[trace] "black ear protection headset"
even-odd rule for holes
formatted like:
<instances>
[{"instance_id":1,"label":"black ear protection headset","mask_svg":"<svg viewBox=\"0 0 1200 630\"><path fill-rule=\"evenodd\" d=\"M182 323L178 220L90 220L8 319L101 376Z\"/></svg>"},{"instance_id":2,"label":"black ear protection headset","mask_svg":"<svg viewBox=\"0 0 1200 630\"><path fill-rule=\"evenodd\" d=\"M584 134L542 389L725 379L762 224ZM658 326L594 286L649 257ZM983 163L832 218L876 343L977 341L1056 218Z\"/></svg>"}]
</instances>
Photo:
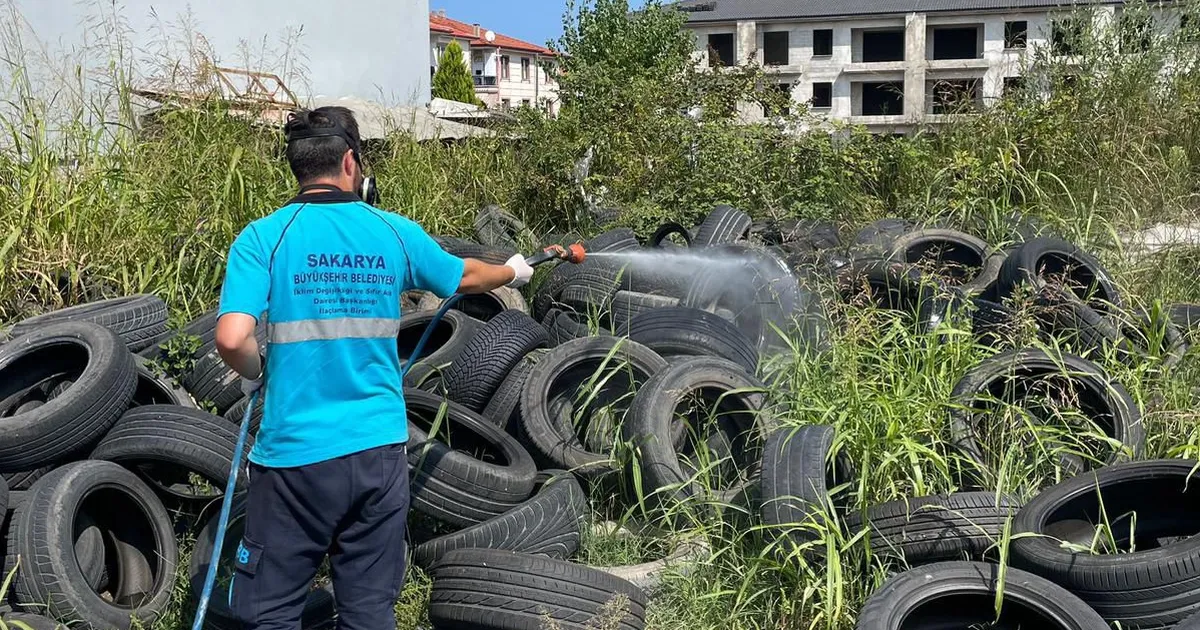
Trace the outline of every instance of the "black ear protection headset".
<instances>
[{"instance_id":1,"label":"black ear protection headset","mask_svg":"<svg viewBox=\"0 0 1200 630\"><path fill-rule=\"evenodd\" d=\"M329 119L331 127L313 128L302 129L289 132L287 138L288 143L293 141L321 137L340 137L345 141L350 149L355 160L364 173L364 178L361 188L357 193L364 202L373 206L377 205L379 201L379 193L375 178L366 175L361 159L358 145L352 139L348 132L335 120Z\"/></svg>"}]
</instances>

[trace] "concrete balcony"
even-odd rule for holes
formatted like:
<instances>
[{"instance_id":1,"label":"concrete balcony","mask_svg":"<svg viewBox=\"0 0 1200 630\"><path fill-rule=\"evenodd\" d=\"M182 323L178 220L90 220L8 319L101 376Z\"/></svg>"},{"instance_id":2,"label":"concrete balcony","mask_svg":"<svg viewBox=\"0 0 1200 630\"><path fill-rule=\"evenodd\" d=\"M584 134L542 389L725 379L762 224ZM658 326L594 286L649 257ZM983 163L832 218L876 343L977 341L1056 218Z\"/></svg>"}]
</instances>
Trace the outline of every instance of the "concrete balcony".
<instances>
[{"instance_id":1,"label":"concrete balcony","mask_svg":"<svg viewBox=\"0 0 1200 630\"><path fill-rule=\"evenodd\" d=\"M868 74L892 72L903 72L908 68L909 63L905 61L893 61L891 62L855 62L844 65L843 72L847 74Z\"/></svg>"}]
</instances>

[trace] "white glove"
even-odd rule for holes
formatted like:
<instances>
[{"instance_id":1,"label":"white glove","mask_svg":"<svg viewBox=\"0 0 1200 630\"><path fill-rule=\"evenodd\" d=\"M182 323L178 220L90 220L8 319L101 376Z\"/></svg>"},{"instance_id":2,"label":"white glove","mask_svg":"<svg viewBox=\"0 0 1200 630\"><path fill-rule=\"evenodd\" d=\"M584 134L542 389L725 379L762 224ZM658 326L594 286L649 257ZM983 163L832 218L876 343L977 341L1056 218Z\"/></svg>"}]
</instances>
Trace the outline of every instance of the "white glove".
<instances>
[{"instance_id":1,"label":"white glove","mask_svg":"<svg viewBox=\"0 0 1200 630\"><path fill-rule=\"evenodd\" d=\"M241 378L241 386L240 384L241 391L246 397L250 397L255 392L261 388L263 384L263 378L260 374L260 377L256 379Z\"/></svg>"},{"instance_id":2,"label":"white glove","mask_svg":"<svg viewBox=\"0 0 1200 630\"><path fill-rule=\"evenodd\" d=\"M506 285L510 287L519 287L528 283L532 277L534 273L533 267L526 263L524 256L518 253L513 256L504 264L513 269L515 273L515 278Z\"/></svg>"},{"instance_id":3,"label":"white glove","mask_svg":"<svg viewBox=\"0 0 1200 630\"><path fill-rule=\"evenodd\" d=\"M249 397L263 386L265 377L266 361L265 354L260 347L259 353L260 365L260 372L258 377L254 379L250 379L245 377L241 377L240 388L244 396Z\"/></svg>"}]
</instances>

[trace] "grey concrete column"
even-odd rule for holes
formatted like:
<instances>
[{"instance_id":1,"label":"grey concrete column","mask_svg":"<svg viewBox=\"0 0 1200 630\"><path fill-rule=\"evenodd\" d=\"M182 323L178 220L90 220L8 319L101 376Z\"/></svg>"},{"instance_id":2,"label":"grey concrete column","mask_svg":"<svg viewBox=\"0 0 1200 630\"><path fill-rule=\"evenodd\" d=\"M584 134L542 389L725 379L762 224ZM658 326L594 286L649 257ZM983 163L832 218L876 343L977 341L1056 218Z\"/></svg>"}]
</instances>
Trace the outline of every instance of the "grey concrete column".
<instances>
[{"instance_id":1,"label":"grey concrete column","mask_svg":"<svg viewBox=\"0 0 1200 630\"><path fill-rule=\"evenodd\" d=\"M758 52L759 46L757 40L757 25L755 21L739 21L737 24L737 34L735 50L735 63L738 65L743 65L749 56L753 55L761 63Z\"/></svg>"},{"instance_id":2,"label":"grey concrete column","mask_svg":"<svg viewBox=\"0 0 1200 630\"><path fill-rule=\"evenodd\" d=\"M926 105L926 15L922 13L907 14L905 21L905 59L906 65L905 74L904 115L911 120L919 120L924 117Z\"/></svg>"}]
</instances>

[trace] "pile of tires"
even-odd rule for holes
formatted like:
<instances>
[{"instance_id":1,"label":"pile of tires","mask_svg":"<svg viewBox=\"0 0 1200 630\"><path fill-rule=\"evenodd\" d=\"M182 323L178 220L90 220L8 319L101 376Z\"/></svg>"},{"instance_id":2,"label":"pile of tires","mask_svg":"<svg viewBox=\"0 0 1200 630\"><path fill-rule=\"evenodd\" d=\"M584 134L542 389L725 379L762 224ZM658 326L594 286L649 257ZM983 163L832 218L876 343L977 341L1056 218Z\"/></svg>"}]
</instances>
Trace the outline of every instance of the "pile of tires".
<instances>
[{"instance_id":1,"label":"pile of tires","mask_svg":"<svg viewBox=\"0 0 1200 630\"><path fill-rule=\"evenodd\" d=\"M22 321L8 331L8 340L0 348L0 508L4 508L5 574L11 581L7 596L12 613L0 613L0 621L24 621L34 627L128 628L152 626L174 599L180 545L187 527L220 502L236 447L237 425L201 407L196 400L232 404L228 373L211 360L214 317L203 318L189 326L201 340L192 371L201 372L191 393L160 371L153 357L168 338L166 305L154 296L140 295L85 304Z\"/></svg>"},{"instance_id":2,"label":"pile of tires","mask_svg":"<svg viewBox=\"0 0 1200 630\"><path fill-rule=\"evenodd\" d=\"M644 243L622 227L589 240L587 261L543 271L525 294L508 288L463 300L435 323L441 299L406 294L397 345L404 366L411 500L407 545L412 564L431 578L428 617L434 628L644 628L649 603L673 577L714 563L710 541L688 524L720 522L748 532L770 561L799 567L833 562L831 540L853 541L847 561L886 567L891 576L860 611L860 630L987 625L1050 628L1200 628L1200 558L1190 460L1138 461L1145 439L1140 407L1095 358L1101 352L1154 355L1167 364L1186 347L1178 321L1191 313L1181 306L1164 319L1130 312L1098 260L1064 242L1037 238L1003 251L959 231L922 229L894 219L873 224L844 246L830 226L796 221L754 223L746 214L722 205L691 229L667 223ZM245 503L239 491L223 542L215 521L248 402L215 348L215 312L168 332L165 304L151 296L131 296L58 311L16 324L0 349L0 495L12 613L0 608L0 619L95 628L148 627L164 616L179 574L198 598L214 544L224 546L217 583L230 576ZM768 400L766 360L776 354L824 351L836 308L861 301L902 313L930 332L965 308L980 339L1000 350L967 372L949 394L943 457L954 466L960 491L857 506L847 499L858 475L834 426L782 424ZM480 242L438 237L443 249L500 263L532 235L494 207L476 225ZM590 535L641 527L665 542L657 556L623 567L593 560L583 545ZM1055 428L1063 446L1053 450L1027 449L1003 422L1015 408L1050 426L1069 401L1072 419ZM306 594L302 628L332 627L337 613L332 586L320 581ZM1014 344L1022 299L1034 309L1037 334L1060 343L1062 352ZM1032 472L1026 500L993 491L1017 466ZM214 630L239 626L222 596L211 599L206 625ZM262 417L262 404L250 410L250 447ZM430 340L418 356L416 342L431 324ZM191 545L190 559L181 567L180 545Z\"/></svg>"}]
</instances>

